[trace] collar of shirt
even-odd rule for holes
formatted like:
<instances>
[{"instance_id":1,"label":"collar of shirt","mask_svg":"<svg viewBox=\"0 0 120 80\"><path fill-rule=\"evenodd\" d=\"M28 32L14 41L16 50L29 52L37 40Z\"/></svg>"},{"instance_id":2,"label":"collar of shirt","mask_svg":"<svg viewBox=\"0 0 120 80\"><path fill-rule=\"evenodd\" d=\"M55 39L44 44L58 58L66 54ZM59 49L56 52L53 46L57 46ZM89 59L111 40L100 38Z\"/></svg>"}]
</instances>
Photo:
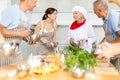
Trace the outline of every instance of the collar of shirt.
<instances>
[{"instance_id":1,"label":"collar of shirt","mask_svg":"<svg viewBox=\"0 0 120 80\"><path fill-rule=\"evenodd\" d=\"M77 29L78 28L85 24L86 20L82 21L84 22L77 23L77 21L74 21L70 27L71 30Z\"/></svg>"}]
</instances>

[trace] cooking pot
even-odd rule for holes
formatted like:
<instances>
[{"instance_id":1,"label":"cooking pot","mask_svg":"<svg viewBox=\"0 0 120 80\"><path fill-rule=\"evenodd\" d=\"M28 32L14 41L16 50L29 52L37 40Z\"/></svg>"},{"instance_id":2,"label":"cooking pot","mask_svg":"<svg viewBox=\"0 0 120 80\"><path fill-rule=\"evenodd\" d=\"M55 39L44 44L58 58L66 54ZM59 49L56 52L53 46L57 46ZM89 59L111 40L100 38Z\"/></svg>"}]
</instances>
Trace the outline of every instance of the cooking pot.
<instances>
[{"instance_id":1,"label":"cooking pot","mask_svg":"<svg viewBox=\"0 0 120 80\"><path fill-rule=\"evenodd\" d=\"M9 57L13 55L17 52L19 45L19 43L7 43L9 42L5 43L1 46L1 50L0 50L3 55L7 57Z\"/></svg>"}]
</instances>

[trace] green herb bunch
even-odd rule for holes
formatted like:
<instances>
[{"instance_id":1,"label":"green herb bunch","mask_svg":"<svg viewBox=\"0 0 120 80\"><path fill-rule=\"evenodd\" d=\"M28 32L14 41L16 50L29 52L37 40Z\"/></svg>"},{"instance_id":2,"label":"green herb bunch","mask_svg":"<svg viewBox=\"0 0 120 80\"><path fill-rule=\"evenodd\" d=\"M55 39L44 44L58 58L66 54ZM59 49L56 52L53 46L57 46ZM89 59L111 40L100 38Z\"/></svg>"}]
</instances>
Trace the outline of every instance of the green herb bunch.
<instances>
[{"instance_id":1,"label":"green herb bunch","mask_svg":"<svg viewBox=\"0 0 120 80\"><path fill-rule=\"evenodd\" d=\"M95 58L93 54L88 52L89 51L84 50L81 48L75 48L71 46L66 46L63 51L67 52L67 55L65 59L65 62L67 69L70 69L75 66L76 62L78 65L78 66L80 69L89 70L92 68L93 69L97 64L96 58Z\"/></svg>"}]
</instances>

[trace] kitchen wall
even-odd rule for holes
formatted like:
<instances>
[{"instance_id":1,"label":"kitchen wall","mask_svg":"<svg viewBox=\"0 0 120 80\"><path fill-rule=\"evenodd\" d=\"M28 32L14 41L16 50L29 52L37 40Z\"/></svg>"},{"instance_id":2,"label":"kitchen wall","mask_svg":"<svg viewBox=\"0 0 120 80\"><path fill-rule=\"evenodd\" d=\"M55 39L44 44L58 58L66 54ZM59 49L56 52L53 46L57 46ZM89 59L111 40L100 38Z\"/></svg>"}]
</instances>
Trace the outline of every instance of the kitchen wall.
<instances>
[{"instance_id":1,"label":"kitchen wall","mask_svg":"<svg viewBox=\"0 0 120 80\"><path fill-rule=\"evenodd\" d=\"M101 25L102 23L101 19L96 18L98 17L93 13L93 2L96 0L56 0L58 1L52 0L37 0L37 6L33 11L29 13L29 22L31 22L31 24L36 24L40 19L41 21L42 15L43 15L45 10L49 7L53 7L57 9L58 10L58 14L57 21L59 25L69 25L73 20L72 15L71 11L72 13L72 8L77 5L83 6L88 12L88 20L94 25ZM114 4L109 4L110 8L114 9L112 10L120 11L120 8ZM15 4L19 2L19 0L11 0L13 5L14 4Z\"/></svg>"},{"instance_id":2,"label":"kitchen wall","mask_svg":"<svg viewBox=\"0 0 120 80\"><path fill-rule=\"evenodd\" d=\"M63 43L64 39L63 37L67 37L65 36L66 32L66 31L68 27L72 22L73 21L72 14L72 8L77 5L83 6L88 12L88 16L87 18L91 23L94 27L96 35L96 39L98 42L101 38L102 37L104 36L101 30L104 30L100 27L102 24L102 20L97 17L93 12L93 2L96 0L56 0L58 1L52 0L37 0L37 5L35 9L31 12L28 12L29 20L30 23L33 24L37 24L38 21L41 20L42 17L46 8L51 7L56 7L54 8L58 9L57 21L60 28L58 30L58 41L59 39L61 43L62 41ZM120 11L120 8L114 4L109 4L110 8L116 11ZM19 0L11 0L11 4L14 4L19 3ZM102 34L99 34L100 32ZM98 32L99 30L99 33ZM99 35L99 38L98 36Z\"/></svg>"}]
</instances>

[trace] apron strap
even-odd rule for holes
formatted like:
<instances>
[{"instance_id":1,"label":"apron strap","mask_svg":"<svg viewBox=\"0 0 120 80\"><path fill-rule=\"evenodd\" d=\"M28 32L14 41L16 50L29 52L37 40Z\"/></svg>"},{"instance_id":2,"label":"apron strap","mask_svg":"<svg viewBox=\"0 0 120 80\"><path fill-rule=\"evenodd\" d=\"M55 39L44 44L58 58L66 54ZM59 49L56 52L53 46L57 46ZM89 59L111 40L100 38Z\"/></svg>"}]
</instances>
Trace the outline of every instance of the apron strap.
<instances>
[{"instance_id":1,"label":"apron strap","mask_svg":"<svg viewBox=\"0 0 120 80\"><path fill-rule=\"evenodd\" d=\"M43 34L45 27L45 21L43 21L42 24L42 33L40 34Z\"/></svg>"},{"instance_id":2,"label":"apron strap","mask_svg":"<svg viewBox=\"0 0 120 80\"><path fill-rule=\"evenodd\" d=\"M52 26L53 30L52 34L53 33L52 35L54 35L55 29L55 21ZM42 33L43 33L45 28L45 24L46 24L44 20L43 22L43 26Z\"/></svg>"},{"instance_id":3,"label":"apron strap","mask_svg":"<svg viewBox=\"0 0 120 80\"><path fill-rule=\"evenodd\" d=\"M114 38L112 34L108 32L108 29L106 24L103 24L103 26L105 34L105 38L107 42L112 42L110 41L114 40Z\"/></svg>"},{"instance_id":4,"label":"apron strap","mask_svg":"<svg viewBox=\"0 0 120 80\"><path fill-rule=\"evenodd\" d=\"M53 27L53 36L55 32L55 22L54 20Z\"/></svg>"},{"instance_id":5,"label":"apron strap","mask_svg":"<svg viewBox=\"0 0 120 80\"><path fill-rule=\"evenodd\" d=\"M103 27L105 34L108 33L107 26L104 22Z\"/></svg>"}]
</instances>

